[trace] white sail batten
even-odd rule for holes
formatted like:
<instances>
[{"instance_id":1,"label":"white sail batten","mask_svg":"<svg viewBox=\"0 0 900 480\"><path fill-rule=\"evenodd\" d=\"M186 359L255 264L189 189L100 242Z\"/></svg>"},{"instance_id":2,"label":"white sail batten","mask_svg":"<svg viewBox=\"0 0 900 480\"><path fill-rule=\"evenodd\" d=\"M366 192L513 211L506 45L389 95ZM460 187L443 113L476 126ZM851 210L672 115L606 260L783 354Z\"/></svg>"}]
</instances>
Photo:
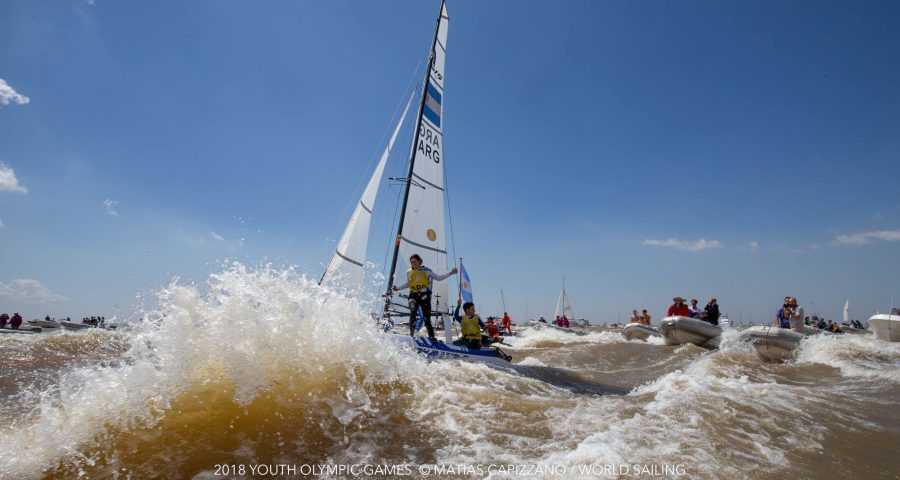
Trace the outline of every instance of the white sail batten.
<instances>
[{"instance_id":1,"label":"white sail batten","mask_svg":"<svg viewBox=\"0 0 900 480\"><path fill-rule=\"evenodd\" d=\"M321 283L337 278L345 285L360 285L363 277L372 212L385 166L405 119L414 96L411 96L375 169L340 239L324 274Z\"/></svg>"},{"instance_id":2,"label":"white sail batten","mask_svg":"<svg viewBox=\"0 0 900 480\"><path fill-rule=\"evenodd\" d=\"M449 19L445 5L442 9L433 52L433 61L422 93L424 97L421 115L418 122L419 128L412 147L414 160L411 178L406 179L410 184L402 231L398 232L399 252L393 281L396 286L405 283L411 254L418 254L423 258L423 265L443 275L448 269L445 222L445 184L443 162L443 118L442 113L444 86L444 69ZM433 312L449 312L449 281L435 281L432 287ZM393 305L398 306L406 305L406 301L394 294Z\"/></svg>"}]
</instances>

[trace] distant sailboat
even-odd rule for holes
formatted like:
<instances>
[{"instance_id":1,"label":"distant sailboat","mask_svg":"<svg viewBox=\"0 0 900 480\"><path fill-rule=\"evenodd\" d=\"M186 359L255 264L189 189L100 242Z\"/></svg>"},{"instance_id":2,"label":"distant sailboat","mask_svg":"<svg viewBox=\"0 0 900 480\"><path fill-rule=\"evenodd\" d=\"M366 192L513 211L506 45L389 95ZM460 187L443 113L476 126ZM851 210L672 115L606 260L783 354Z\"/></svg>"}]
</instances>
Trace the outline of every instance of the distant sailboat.
<instances>
[{"instance_id":1,"label":"distant sailboat","mask_svg":"<svg viewBox=\"0 0 900 480\"><path fill-rule=\"evenodd\" d=\"M555 313L555 318L560 318L564 317L570 321L574 321L574 316L570 301L566 292L565 285L565 279L563 279L563 288L558 301Z\"/></svg>"},{"instance_id":2,"label":"distant sailboat","mask_svg":"<svg viewBox=\"0 0 900 480\"><path fill-rule=\"evenodd\" d=\"M565 279L563 279L563 288L557 303L553 323L548 323L536 321L531 319L526 322L526 326L529 326L538 329L548 328L579 335L585 335L586 333L577 329L561 326L556 324L556 319L566 318L570 323L573 322L574 316L572 307L565 289Z\"/></svg>"},{"instance_id":3,"label":"distant sailboat","mask_svg":"<svg viewBox=\"0 0 900 480\"><path fill-rule=\"evenodd\" d=\"M850 316L849 305L849 299L848 297L844 305L843 314L843 323L840 328L846 333L859 334L863 334L868 332L865 329L855 328L851 322Z\"/></svg>"}]
</instances>

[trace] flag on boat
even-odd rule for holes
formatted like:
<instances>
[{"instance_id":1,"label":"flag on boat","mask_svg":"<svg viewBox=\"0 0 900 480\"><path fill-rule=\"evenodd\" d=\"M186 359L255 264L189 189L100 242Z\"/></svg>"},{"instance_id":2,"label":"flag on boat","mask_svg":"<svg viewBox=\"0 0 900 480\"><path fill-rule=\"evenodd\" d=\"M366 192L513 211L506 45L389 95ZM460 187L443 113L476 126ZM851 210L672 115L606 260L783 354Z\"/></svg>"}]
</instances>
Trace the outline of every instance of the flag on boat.
<instances>
[{"instance_id":1,"label":"flag on boat","mask_svg":"<svg viewBox=\"0 0 900 480\"><path fill-rule=\"evenodd\" d=\"M437 127L440 128L441 124L441 112L442 94L430 83L428 83L426 91L426 96L423 109L423 115Z\"/></svg>"},{"instance_id":2,"label":"flag on boat","mask_svg":"<svg viewBox=\"0 0 900 480\"><path fill-rule=\"evenodd\" d=\"M419 307L417 311L417 315L418 319L415 326L415 330L413 331L418 332L424 325L424 315L423 311L421 307Z\"/></svg>"},{"instance_id":3,"label":"flag on boat","mask_svg":"<svg viewBox=\"0 0 900 480\"><path fill-rule=\"evenodd\" d=\"M470 279L464 266L460 263L460 291L461 297L464 302L473 302L474 304Z\"/></svg>"}]
</instances>

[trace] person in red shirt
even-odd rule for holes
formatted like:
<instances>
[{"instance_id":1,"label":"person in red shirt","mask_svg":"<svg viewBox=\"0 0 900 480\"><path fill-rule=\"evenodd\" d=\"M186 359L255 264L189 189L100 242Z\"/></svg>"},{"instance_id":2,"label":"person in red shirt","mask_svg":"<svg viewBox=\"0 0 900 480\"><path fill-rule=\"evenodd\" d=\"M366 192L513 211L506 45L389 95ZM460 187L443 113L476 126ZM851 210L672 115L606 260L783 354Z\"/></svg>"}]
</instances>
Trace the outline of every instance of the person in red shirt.
<instances>
[{"instance_id":1,"label":"person in red shirt","mask_svg":"<svg viewBox=\"0 0 900 480\"><path fill-rule=\"evenodd\" d=\"M668 317L676 316L689 317L691 316L689 307L684 303L685 299L679 296L674 298L673 299L673 304L669 308L667 314Z\"/></svg>"},{"instance_id":2,"label":"person in red shirt","mask_svg":"<svg viewBox=\"0 0 900 480\"><path fill-rule=\"evenodd\" d=\"M504 314L501 320L501 327L506 330L507 334L512 334L511 323L511 318L506 311Z\"/></svg>"},{"instance_id":3,"label":"person in red shirt","mask_svg":"<svg viewBox=\"0 0 900 480\"><path fill-rule=\"evenodd\" d=\"M494 342L498 342L500 340L500 336L499 329L495 321L494 317L488 317L486 325L487 334Z\"/></svg>"},{"instance_id":4,"label":"person in red shirt","mask_svg":"<svg viewBox=\"0 0 900 480\"><path fill-rule=\"evenodd\" d=\"M19 327L22 323L23 319L21 315L17 312L15 312L11 319L10 323L10 327L13 329L18 329Z\"/></svg>"}]
</instances>

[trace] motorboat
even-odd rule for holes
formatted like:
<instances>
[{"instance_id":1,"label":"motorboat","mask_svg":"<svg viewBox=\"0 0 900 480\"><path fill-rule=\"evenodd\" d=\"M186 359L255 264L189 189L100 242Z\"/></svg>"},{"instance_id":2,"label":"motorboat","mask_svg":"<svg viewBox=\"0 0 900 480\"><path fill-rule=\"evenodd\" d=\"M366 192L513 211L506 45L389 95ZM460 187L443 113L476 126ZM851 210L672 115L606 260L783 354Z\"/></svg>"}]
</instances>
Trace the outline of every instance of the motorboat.
<instances>
[{"instance_id":1,"label":"motorboat","mask_svg":"<svg viewBox=\"0 0 900 480\"><path fill-rule=\"evenodd\" d=\"M550 329L570 334L581 336L586 335L586 332L577 329L562 327L549 323L541 322L533 320L529 320L526 322L526 326L529 326L537 330L544 329Z\"/></svg>"},{"instance_id":2,"label":"motorboat","mask_svg":"<svg viewBox=\"0 0 900 480\"><path fill-rule=\"evenodd\" d=\"M679 316L672 316L670 317L665 317L661 322L658 330L664 339L666 345L673 345L692 344L706 348L713 349L718 349L722 328L702 320Z\"/></svg>"},{"instance_id":3,"label":"motorboat","mask_svg":"<svg viewBox=\"0 0 900 480\"><path fill-rule=\"evenodd\" d=\"M0 328L0 333L5 334L30 334L41 333L42 329L39 327L32 327L20 328L16 329L3 327L5 328Z\"/></svg>"},{"instance_id":4,"label":"motorboat","mask_svg":"<svg viewBox=\"0 0 900 480\"><path fill-rule=\"evenodd\" d=\"M55 320L38 319L34 319L27 322L30 325L34 327L39 327L45 329L57 329L61 327L60 322Z\"/></svg>"},{"instance_id":5,"label":"motorboat","mask_svg":"<svg viewBox=\"0 0 900 480\"><path fill-rule=\"evenodd\" d=\"M869 330L857 328L850 325L842 324L840 327L844 333L853 334L864 334L869 333Z\"/></svg>"},{"instance_id":6,"label":"motorboat","mask_svg":"<svg viewBox=\"0 0 900 480\"><path fill-rule=\"evenodd\" d=\"M751 342L755 348L759 356L765 360L778 362L789 360L793 355L802 340L814 332L810 331L799 332L786 328L782 328L771 325L765 325L763 326L753 326L746 329L740 333L739 340Z\"/></svg>"},{"instance_id":7,"label":"motorboat","mask_svg":"<svg viewBox=\"0 0 900 480\"><path fill-rule=\"evenodd\" d=\"M660 337L661 335L656 327L639 323L628 323L623 329L621 333L626 340L638 340L645 341L651 337Z\"/></svg>"},{"instance_id":8,"label":"motorboat","mask_svg":"<svg viewBox=\"0 0 900 480\"><path fill-rule=\"evenodd\" d=\"M881 340L892 342L900 342L900 315L894 314L889 315L885 314L878 314L871 317L868 321L869 328L874 331L875 338Z\"/></svg>"}]
</instances>

